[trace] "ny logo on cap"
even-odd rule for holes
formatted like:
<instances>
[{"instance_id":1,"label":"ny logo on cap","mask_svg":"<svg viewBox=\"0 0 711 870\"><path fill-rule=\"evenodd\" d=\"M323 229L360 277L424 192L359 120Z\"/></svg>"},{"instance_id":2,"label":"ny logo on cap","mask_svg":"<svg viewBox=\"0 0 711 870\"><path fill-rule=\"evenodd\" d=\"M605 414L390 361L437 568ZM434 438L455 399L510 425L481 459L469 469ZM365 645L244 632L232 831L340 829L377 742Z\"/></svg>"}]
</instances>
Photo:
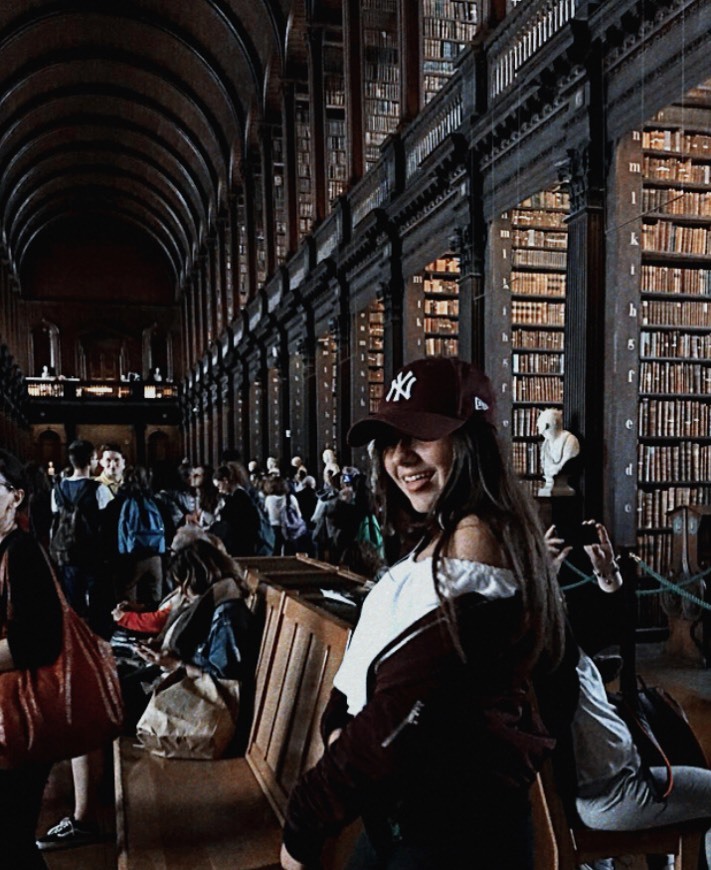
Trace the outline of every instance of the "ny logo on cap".
<instances>
[{"instance_id":1,"label":"ny logo on cap","mask_svg":"<svg viewBox=\"0 0 711 870\"><path fill-rule=\"evenodd\" d=\"M410 400L412 388L417 379L411 370L406 372L401 371L392 381L390 388L386 397L386 402L394 402L398 401L402 398L406 400Z\"/></svg>"}]
</instances>

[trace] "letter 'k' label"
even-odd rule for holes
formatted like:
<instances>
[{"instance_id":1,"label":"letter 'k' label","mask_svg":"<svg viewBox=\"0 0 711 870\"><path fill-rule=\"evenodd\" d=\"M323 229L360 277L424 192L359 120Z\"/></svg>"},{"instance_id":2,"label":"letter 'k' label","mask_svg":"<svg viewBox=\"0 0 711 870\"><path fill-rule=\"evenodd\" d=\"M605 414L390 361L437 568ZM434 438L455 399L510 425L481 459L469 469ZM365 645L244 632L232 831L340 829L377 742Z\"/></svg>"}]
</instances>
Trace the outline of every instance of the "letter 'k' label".
<instances>
[{"instance_id":1,"label":"letter 'k' label","mask_svg":"<svg viewBox=\"0 0 711 870\"><path fill-rule=\"evenodd\" d=\"M395 402L401 399L410 400L412 388L417 379L411 370L407 372L399 372L397 376L392 380L390 388L386 398L386 402Z\"/></svg>"}]
</instances>

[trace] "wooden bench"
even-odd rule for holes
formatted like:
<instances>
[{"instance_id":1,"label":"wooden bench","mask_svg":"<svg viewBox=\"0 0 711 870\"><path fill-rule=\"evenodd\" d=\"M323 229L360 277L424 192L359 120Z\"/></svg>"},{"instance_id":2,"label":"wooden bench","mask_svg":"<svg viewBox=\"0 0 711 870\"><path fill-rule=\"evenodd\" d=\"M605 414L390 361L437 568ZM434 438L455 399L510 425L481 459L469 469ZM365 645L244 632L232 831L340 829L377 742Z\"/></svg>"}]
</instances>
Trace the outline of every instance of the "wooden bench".
<instances>
[{"instance_id":1,"label":"wooden bench","mask_svg":"<svg viewBox=\"0 0 711 870\"><path fill-rule=\"evenodd\" d=\"M318 759L323 749L317 726L350 633L349 625L303 601L295 594L266 585L262 591L265 609L265 624L257 669L255 714L246 757L204 762L160 759L134 746L133 738L120 738L115 745L118 870L173 870L177 868L209 868L213 870L270 870L278 866L281 831L288 794L300 774ZM342 850L335 846L329 866L334 870L340 865Z\"/></svg>"}]
</instances>

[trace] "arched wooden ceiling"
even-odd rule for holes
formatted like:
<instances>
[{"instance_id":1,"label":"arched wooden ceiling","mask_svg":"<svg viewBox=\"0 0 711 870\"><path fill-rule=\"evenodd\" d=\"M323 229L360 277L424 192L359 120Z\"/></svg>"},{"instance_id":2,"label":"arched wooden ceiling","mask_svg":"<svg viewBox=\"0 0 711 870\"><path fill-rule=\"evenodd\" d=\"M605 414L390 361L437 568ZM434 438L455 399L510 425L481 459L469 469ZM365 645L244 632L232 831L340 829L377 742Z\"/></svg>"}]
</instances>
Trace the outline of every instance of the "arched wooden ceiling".
<instances>
[{"instance_id":1,"label":"arched wooden ceiling","mask_svg":"<svg viewBox=\"0 0 711 870\"><path fill-rule=\"evenodd\" d=\"M233 156L242 152L248 119L275 88L266 76L281 70L290 13L293 0L5 0L0 5L0 231L5 254L20 277L31 246L66 219L112 224L118 219L134 227L161 248L178 285L188 270L219 206L218 193L228 190Z\"/></svg>"}]
</instances>

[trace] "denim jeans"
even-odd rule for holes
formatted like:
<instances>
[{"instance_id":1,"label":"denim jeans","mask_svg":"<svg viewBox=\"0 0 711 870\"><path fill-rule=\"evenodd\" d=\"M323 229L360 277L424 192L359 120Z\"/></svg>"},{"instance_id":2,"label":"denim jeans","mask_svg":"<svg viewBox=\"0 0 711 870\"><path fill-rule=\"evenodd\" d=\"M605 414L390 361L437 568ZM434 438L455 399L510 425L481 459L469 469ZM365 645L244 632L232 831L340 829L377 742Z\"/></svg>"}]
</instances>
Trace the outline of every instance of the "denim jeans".
<instances>
[{"instance_id":1,"label":"denim jeans","mask_svg":"<svg viewBox=\"0 0 711 870\"><path fill-rule=\"evenodd\" d=\"M613 782L610 789L601 795L577 799L576 808L583 823L592 829L618 831L650 828L703 818L711 818L711 770L696 767L674 766L673 770L674 786L668 798L660 801L640 771L627 773ZM706 834L702 854L706 857L707 866L711 868L711 829ZM662 788L666 782L666 772L664 768L652 768L650 772L653 778ZM606 870L614 865L608 858L593 864L594 870Z\"/></svg>"}]
</instances>

